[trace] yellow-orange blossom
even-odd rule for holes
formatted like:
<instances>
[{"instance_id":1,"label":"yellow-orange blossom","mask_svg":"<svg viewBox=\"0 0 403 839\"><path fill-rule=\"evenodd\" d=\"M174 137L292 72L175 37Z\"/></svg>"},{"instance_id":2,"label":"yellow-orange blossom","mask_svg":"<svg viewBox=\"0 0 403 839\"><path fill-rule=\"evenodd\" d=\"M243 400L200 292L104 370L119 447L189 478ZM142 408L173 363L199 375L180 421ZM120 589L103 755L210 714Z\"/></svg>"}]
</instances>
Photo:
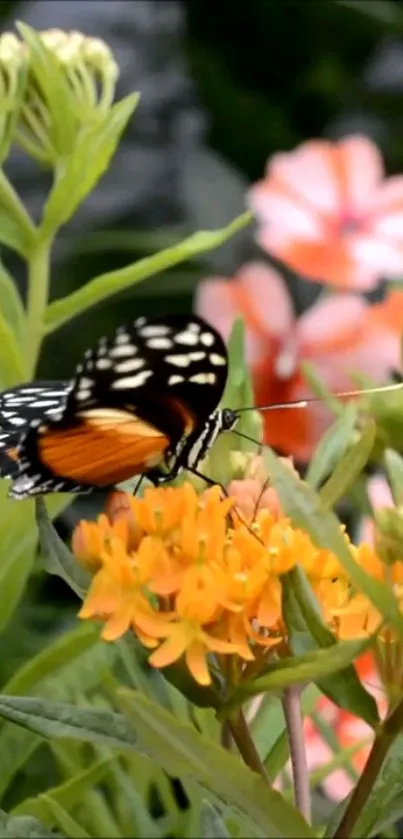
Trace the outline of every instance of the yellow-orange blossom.
<instances>
[{"instance_id":1,"label":"yellow-orange blossom","mask_svg":"<svg viewBox=\"0 0 403 839\"><path fill-rule=\"evenodd\" d=\"M97 522L80 522L73 536L73 552L94 574L87 596L79 614L81 618L97 618L105 621L102 638L113 641L132 628L144 645L152 649L150 665L163 668L184 655L188 669L195 680L204 685L211 683L208 653L235 655L240 670L243 661L253 660L258 648L277 646L286 636L281 609L281 577L297 563L303 567L318 598L325 618L340 637L352 637L374 630L380 621L379 615L361 594L353 592L344 572L333 554L314 545L306 533L293 527L280 510L260 509L249 526L234 511L234 498L222 499L218 485L199 495L190 483L178 488L147 489L142 500L118 492L111 497L106 515L100 516ZM377 577L381 565L370 547L363 545L354 549L357 561Z\"/></svg>"}]
</instances>

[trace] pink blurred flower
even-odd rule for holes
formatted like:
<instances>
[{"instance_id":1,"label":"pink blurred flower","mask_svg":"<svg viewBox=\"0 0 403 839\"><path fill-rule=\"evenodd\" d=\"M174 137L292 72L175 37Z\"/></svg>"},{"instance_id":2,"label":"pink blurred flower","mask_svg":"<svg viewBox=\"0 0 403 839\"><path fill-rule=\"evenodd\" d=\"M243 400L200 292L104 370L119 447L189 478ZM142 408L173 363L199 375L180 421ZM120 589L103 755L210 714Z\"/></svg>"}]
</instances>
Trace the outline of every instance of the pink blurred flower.
<instances>
[{"instance_id":1,"label":"pink blurred flower","mask_svg":"<svg viewBox=\"0 0 403 839\"><path fill-rule=\"evenodd\" d=\"M312 280L331 284L339 288L360 290L374 288L381 277L395 277L403 274L403 175L385 178L382 160L377 146L367 138L360 136L351 136L339 141L313 140L304 143L291 152L275 154L268 162L265 177L249 190L248 201L259 222L258 241L264 249L294 270Z\"/></svg>"},{"instance_id":2,"label":"pink blurred flower","mask_svg":"<svg viewBox=\"0 0 403 839\"><path fill-rule=\"evenodd\" d=\"M234 319L241 314L245 322L247 360L251 368L256 406L301 399L313 394L301 371L301 362L310 362L330 391L352 389L355 385L350 373L364 372L380 383L386 380L391 370L400 368L400 337L403 327L403 292L395 292L383 303L371 305L358 295L342 294L324 299L316 303L297 319L284 280L277 271L260 262L245 264L232 281L219 277L207 279L199 285L196 301L196 310L216 327L224 337L228 338ZM321 403L299 410L282 410L264 413L265 441L287 455L293 455L300 461L308 460L316 444L333 419L328 409Z\"/></svg>"}]
</instances>

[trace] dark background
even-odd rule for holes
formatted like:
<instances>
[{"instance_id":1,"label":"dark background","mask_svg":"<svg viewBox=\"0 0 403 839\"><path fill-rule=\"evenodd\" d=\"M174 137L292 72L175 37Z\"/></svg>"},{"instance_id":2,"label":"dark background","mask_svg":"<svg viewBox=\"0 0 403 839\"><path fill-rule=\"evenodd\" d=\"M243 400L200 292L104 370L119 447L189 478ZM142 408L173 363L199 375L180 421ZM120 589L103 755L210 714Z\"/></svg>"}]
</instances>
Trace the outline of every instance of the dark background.
<instances>
[{"instance_id":1,"label":"dark background","mask_svg":"<svg viewBox=\"0 0 403 839\"><path fill-rule=\"evenodd\" d=\"M368 133L381 145L390 173L403 168L403 5L396 0L234 0L229 4L208 0L75 0L39 0L34 2L0 3L3 29L11 28L15 19L21 19L39 29L59 27L102 37L111 47L120 66L119 96L139 89L142 101L108 174L71 224L61 231L53 263L52 298L66 294L99 273L125 264L197 229L224 225L243 210L246 186L262 175L267 158L278 149L289 149L305 139L323 135L333 137L356 131ZM164 312L189 308L196 281L212 273L230 274L255 251L250 231L218 251L193 264L187 264L143 284L74 321L45 345L39 372L47 376L69 375L87 341L127 318L128 306L133 313ZM7 170L36 219L50 180L35 164L16 153ZM294 281L293 288L297 309L303 307L318 290ZM20 283L24 282L22 266L10 263Z\"/></svg>"}]
</instances>

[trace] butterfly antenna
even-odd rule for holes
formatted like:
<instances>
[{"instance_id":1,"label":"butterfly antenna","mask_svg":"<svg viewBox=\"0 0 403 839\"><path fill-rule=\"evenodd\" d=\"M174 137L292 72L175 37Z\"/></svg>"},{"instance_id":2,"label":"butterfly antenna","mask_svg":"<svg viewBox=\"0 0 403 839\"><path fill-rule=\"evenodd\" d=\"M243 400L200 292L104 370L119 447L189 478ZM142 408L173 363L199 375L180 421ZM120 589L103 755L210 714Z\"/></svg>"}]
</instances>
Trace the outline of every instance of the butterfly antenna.
<instances>
[{"instance_id":1,"label":"butterfly antenna","mask_svg":"<svg viewBox=\"0 0 403 839\"><path fill-rule=\"evenodd\" d=\"M301 400L282 402L284 403L274 403L262 406L253 406L237 409L236 414L246 411L255 410L262 411L267 411L291 408L304 408L311 404L323 402L323 398L317 397L310 397ZM403 382L372 388L358 390L346 391L330 394L333 398L345 398L375 394L401 390L403 389Z\"/></svg>"}]
</instances>

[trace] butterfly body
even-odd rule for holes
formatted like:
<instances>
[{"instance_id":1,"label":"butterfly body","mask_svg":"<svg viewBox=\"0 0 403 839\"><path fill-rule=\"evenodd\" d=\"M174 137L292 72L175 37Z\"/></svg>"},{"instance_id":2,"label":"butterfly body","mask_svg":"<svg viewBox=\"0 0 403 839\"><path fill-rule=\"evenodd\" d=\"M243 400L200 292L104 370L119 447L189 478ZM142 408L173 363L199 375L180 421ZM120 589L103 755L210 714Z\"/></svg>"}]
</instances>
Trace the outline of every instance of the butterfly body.
<instances>
[{"instance_id":1,"label":"butterfly body","mask_svg":"<svg viewBox=\"0 0 403 839\"><path fill-rule=\"evenodd\" d=\"M59 402L51 405L45 390L38 391L39 399L21 403L16 425L3 424L2 409L9 396L0 400L0 475L12 479L10 495L16 499L55 491L88 492L97 487L110 487L136 475L145 474L156 483L176 477L183 469L196 469L220 432L235 426L237 413L217 409L226 383L228 364L226 348L220 336L203 320L194 316L177 316L164 320L139 318L131 325L119 328L110 339L102 338L94 348L87 351L71 383L58 383ZM14 391L14 401L30 395L21 388ZM32 391L37 385L23 387Z\"/></svg>"}]
</instances>

